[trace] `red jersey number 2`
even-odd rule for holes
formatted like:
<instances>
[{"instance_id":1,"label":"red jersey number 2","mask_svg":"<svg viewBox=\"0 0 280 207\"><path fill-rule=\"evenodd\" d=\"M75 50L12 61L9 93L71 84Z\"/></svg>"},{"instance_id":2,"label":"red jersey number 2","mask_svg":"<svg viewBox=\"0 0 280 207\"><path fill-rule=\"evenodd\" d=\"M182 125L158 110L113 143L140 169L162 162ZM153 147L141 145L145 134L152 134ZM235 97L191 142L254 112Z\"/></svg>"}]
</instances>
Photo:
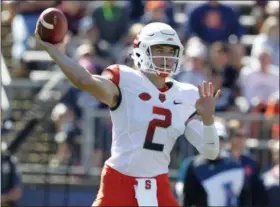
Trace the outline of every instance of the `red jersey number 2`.
<instances>
[{"instance_id":1,"label":"red jersey number 2","mask_svg":"<svg viewBox=\"0 0 280 207\"><path fill-rule=\"evenodd\" d=\"M164 145L162 144L155 143L153 142L153 138L156 128L156 127L167 128L171 125L172 115L170 110L168 109L163 108L154 106L153 109L153 114L156 114L164 116L164 118L163 120L159 119L154 119L150 121L147 131L144 144L144 149L147 149L157 151L163 151Z\"/></svg>"}]
</instances>

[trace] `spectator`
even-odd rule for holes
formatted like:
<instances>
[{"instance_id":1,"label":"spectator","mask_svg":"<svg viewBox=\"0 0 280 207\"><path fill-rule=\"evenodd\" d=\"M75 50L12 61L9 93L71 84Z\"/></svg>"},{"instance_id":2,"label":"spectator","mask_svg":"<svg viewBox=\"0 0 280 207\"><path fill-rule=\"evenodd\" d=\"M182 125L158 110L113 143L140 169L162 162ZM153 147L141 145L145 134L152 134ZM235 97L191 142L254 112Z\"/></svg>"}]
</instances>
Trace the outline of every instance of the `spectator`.
<instances>
[{"instance_id":1,"label":"spectator","mask_svg":"<svg viewBox=\"0 0 280 207\"><path fill-rule=\"evenodd\" d=\"M260 7L264 7L263 8L268 4L268 0L255 0L255 5Z\"/></svg>"},{"instance_id":2,"label":"spectator","mask_svg":"<svg viewBox=\"0 0 280 207\"><path fill-rule=\"evenodd\" d=\"M79 28L78 34L77 38L79 39L79 45L87 44L92 46L91 47L93 48L94 52L94 56L93 58L95 63L99 65L100 65L100 67L104 68L113 63L111 60L106 58L106 56L102 56L104 55L98 51L100 51L98 47L99 32L98 28L94 25L92 17L87 16L85 17L84 17L80 23Z\"/></svg>"},{"instance_id":3,"label":"spectator","mask_svg":"<svg viewBox=\"0 0 280 207\"><path fill-rule=\"evenodd\" d=\"M152 22L161 22L169 24L168 18L165 12L167 4L167 2L165 1L147 1L145 7L145 12L142 19L143 24L148 24Z\"/></svg>"},{"instance_id":4,"label":"spectator","mask_svg":"<svg viewBox=\"0 0 280 207\"><path fill-rule=\"evenodd\" d=\"M63 12L66 17L68 24L68 29L72 34L73 35L77 35L78 33L79 26L81 19L85 16L86 8L84 2L76 1L70 1L72 2L67 1L63 1L59 6L58 8Z\"/></svg>"},{"instance_id":5,"label":"spectator","mask_svg":"<svg viewBox=\"0 0 280 207\"><path fill-rule=\"evenodd\" d=\"M225 74L224 72L225 78L225 82L222 84L226 87L233 89L236 94L237 90L237 81L240 74L241 69L247 64L245 58L244 60L245 54L245 48L243 44L239 43L234 43L229 45L229 56L228 54L229 59L228 63L228 67L225 68ZM237 94L234 95L237 96Z\"/></svg>"},{"instance_id":6,"label":"spectator","mask_svg":"<svg viewBox=\"0 0 280 207\"><path fill-rule=\"evenodd\" d=\"M241 91L241 95L245 97L251 107L256 106L260 103L266 104L270 96L275 92L279 90L279 67L276 67L271 64L271 56L272 52L270 48L262 47L258 55L258 61L254 62L249 66L242 69L239 77L239 86Z\"/></svg>"},{"instance_id":7,"label":"spectator","mask_svg":"<svg viewBox=\"0 0 280 207\"><path fill-rule=\"evenodd\" d=\"M68 31L67 35L65 39L66 48L66 54L71 57L74 57L76 49L79 45L81 41L79 37L77 37L79 30L81 21L85 15L86 11L86 6L84 2L76 1L63 1L59 6L58 8L63 12L67 20L68 24Z\"/></svg>"},{"instance_id":8,"label":"spectator","mask_svg":"<svg viewBox=\"0 0 280 207\"><path fill-rule=\"evenodd\" d=\"M93 11L91 15L93 24L97 28L99 35L99 39L97 45L100 53L109 58L116 60L118 56L120 50L124 47L124 43L122 42L127 34L127 32L130 22L130 15L128 7L127 9L127 4L125 4L121 1L110 0L112 1L105 1Z\"/></svg>"},{"instance_id":9,"label":"spectator","mask_svg":"<svg viewBox=\"0 0 280 207\"><path fill-rule=\"evenodd\" d=\"M21 1L16 0L9 2L9 8L10 12L16 14L12 21L12 36L13 40L12 53L12 57L14 61L16 67L18 67L23 54L27 50L31 48L29 43L30 37L32 37L35 30L37 20L42 11L47 8L56 6L60 2L55 0L45 1L33 1L25 0Z\"/></svg>"},{"instance_id":10,"label":"spectator","mask_svg":"<svg viewBox=\"0 0 280 207\"><path fill-rule=\"evenodd\" d=\"M239 23L239 15L234 9L229 6L219 3L219 1L212 1L212 0L195 7L190 14L189 19L186 26L185 35L187 39L192 36L197 36L208 44L210 44L217 41L228 42L230 36L235 35L239 40L243 33L243 29Z\"/></svg>"},{"instance_id":11,"label":"spectator","mask_svg":"<svg viewBox=\"0 0 280 207\"><path fill-rule=\"evenodd\" d=\"M2 179L1 186L1 206L6 207L16 207L17 205L17 201L21 198L22 194L21 179L18 171L17 170L16 165L15 158L10 155L5 154L7 155L1 153L1 181Z\"/></svg>"},{"instance_id":12,"label":"spectator","mask_svg":"<svg viewBox=\"0 0 280 207\"><path fill-rule=\"evenodd\" d=\"M95 45L99 37L99 33L98 29L94 23L93 18L90 16L85 16L80 22L78 30L78 35L83 41L82 40L83 44L85 42L90 43L93 45Z\"/></svg>"},{"instance_id":13,"label":"spectator","mask_svg":"<svg viewBox=\"0 0 280 207\"><path fill-rule=\"evenodd\" d=\"M201 83L205 80L206 82L208 79L208 74L209 72L207 67L206 66L207 53L207 49L205 45L197 38L193 38L188 41L188 42L186 46L186 55L184 64L182 66L182 70L177 76L176 74L176 78L179 82L183 82L192 84L196 86Z\"/></svg>"},{"instance_id":14,"label":"spectator","mask_svg":"<svg viewBox=\"0 0 280 207\"><path fill-rule=\"evenodd\" d=\"M267 18L264 22L259 35L255 38L252 47L251 55L254 57L258 57L259 54L263 47L270 47L273 52L272 53L272 64L273 64L279 67L279 43L280 45L279 38L279 19L273 16Z\"/></svg>"},{"instance_id":15,"label":"spectator","mask_svg":"<svg viewBox=\"0 0 280 207\"><path fill-rule=\"evenodd\" d=\"M267 205L267 195L264 188L264 185L261 179L260 174L259 164L257 162L252 156L246 149L246 136L245 131L240 122L236 121L237 120L232 120L228 125L229 129L230 145L229 151L233 158L240 162L244 169L245 175L245 179L246 191L248 195L247 205L252 206L263 206Z\"/></svg>"},{"instance_id":16,"label":"spectator","mask_svg":"<svg viewBox=\"0 0 280 207\"><path fill-rule=\"evenodd\" d=\"M147 1L145 7L145 12L142 18L142 20L143 24L147 24L153 22L161 22L166 23L175 28L177 27L176 23L174 19L174 12L175 6L173 2L169 0L165 0L167 1Z\"/></svg>"},{"instance_id":17,"label":"spectator","mask_svg":"<svg viewBox=\"0 0 280 207\"><path fill-rule=\"evenodd\" d=\"M259 34L261 30L261 28L266 17L267 16L264 8L262 8L264 7L257 4L255 5L254 5L251 11L250 15L255 19L255 23L252 25L252 29L246 32L250 33L249 32L255 35Z\"/></svg>"},{"instance_id":18,"label":"spectator","mask_svg":"<svg viewBox=\"0 0 280 207\"><path fill-rule=\"evenodd\" d=\"M280 200L279 194L280 194L279 174L279 140L271 142L273 144L271 148L271 149L273 161L273 167L262 175L268 196L269 200L268 206L270 207L274 207L279 206Z\"/></svg>"},{"instance_id":19,"label":"spectator","mask_svg":"<svg viewBox=\"0 0 280 207\"><path fill-rule=\"evenodd\" d=\"M76 51L76 57L80 65L87 69L91 74L101 74L101 72L103 69L95 55L95 51L93 46L90 44L84 43L79 46Z\"/></svg>"},{"instance_id":20,"label":"spectator","mask_svg":"<svg viewBox=\"0 0 280 207\"><path fill-rule=\"evenodd\" d=\"M183 190L184 198L184 206L239 206L246 205L247 197L247 193L245 189L245 184L244 171L241 165L229 156L229 155L225 150L225 144L228 138L225 126L219 122L215 123L220 140L220 152L218 158L215 160L209 160L205 159L200 155L194 157L187 167L184 179L184 186Z\"/></svg>"},{"instance_id":21,"label":"spectator","mask_svg":"<svg viewBox=\"0 0 280 207\"><path fill-rule=\"evenodd\" d=\"M178 26L175 20L175 18L174 14L176 6L174 2L175 1L169 0L165 0L166 3L165 12L168 20L168 24L172 27L176 29L177 27L178 29Z\"/></svg>"},{"instance_id":22,"label":"spectator","mask_svg":"<svg viewBox=\"0 0 280 207\"><path fill-rule=\"evenodd\" d=\"M1 126L1 180L1 206L6 207L16 207L17 205L17 201L21 198L22 194L21 178L16 166L16 162L15 157L8 153L7 148L7 137L8 133L12 130L11 125L12 123L9 121L3 121L3 126Z\"/></svg>"},{"instance_id":23,"label":"spectator","mask_svg":"<svg viewBox=\"0 0 280 207\"><path fill-rule=\"evenodd\" d=\"M144 15L145 5L144 6L145 2L142 0L131 0L130 2L131 12L130 17L132 21L132 23L135 23L140 22L142 16Z\"/></svg>"},{"instance_id":24,"label":"spectator","mask_svg":"<svg viewBox=\"0 0 280 207\"><path fill-rule=\"evenodd\" d=\"M216 111L221 112L229 111L233 110L235 105L234 100L234 94L232 89L223 86L224 79L223 81L223 73L219 71L213 70L211 75L210 80L213 84L215 90L221 89L222 91L222 93L219 98L216 102Z\"/></svg>"},{"instance_id":25,"label":"spectator","mask_svg":"<svg viewBox=\"0 0 280 207\"><path fill-rule=\"evenodd\" d=\"M279 91L280 93L279 89L277 92L272 95L269 99L268 103L266 106L265 115L268 120L273 119L280 115L279 104ZM279 139L279 135L280 135L279 131L280 127L279 118L275 120L273 120L273 122L271 130L271 134L273 139Z\"/></svg>"},{"instance_id":26,"label":"spectator","mask_svg":"<svg viewBox=\"0 0 280 207\"><path fill-rule=\"evenodd\" d=\"M235 44L230 46L226 43L218 42L214 42L211 46L209 50L209 57L210 67L214 70L218 72L223 76L223 80L222 85L223 86L232 90L236 88L237 81L239 74L239 69L236 68L238 62L235 63L237 64L233 64L233 59L231 59L234 53L235 52L231 49L234 49ZM239 56L243 55L241 50L241 54L235 54L236 56L236 61L240 61L241 57Z\"/></svg>"},{"instance_id":27,"label":"spectator","mask_svg":"<svg viewBox=\"0 0 280 207\"><path fill-rule=\"evenodd\" d=\"M56 155L50 162L50 167L55 168L61 165L71 165L78 161L78 154L79 152L77 146L77 141L76 136L80 133L79 129L75 120L74 112L68 107L64 104L62 103L58 103L54 108L52 112L51 118L55 124L57 132L55 136L55 140L58 145L58 149Z\"/></svg>"}]
</instances>

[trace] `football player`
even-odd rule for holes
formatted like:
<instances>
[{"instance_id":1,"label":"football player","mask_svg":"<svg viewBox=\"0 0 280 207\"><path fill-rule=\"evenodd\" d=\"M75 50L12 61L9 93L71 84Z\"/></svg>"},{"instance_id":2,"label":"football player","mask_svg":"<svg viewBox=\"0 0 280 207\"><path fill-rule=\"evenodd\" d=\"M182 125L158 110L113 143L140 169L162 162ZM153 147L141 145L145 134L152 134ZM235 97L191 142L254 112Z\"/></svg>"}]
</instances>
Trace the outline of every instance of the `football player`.
<instances>
[{"instance_id":1,"label":"football player","mask_svg":"<svg viewBox=\"0 0 280 207\"><path fill-rule=\"evenodd\" d=\"M206 159L215 159L219 151L219 140L214 125L215 101L220 95L220 90L214 95L212 83L205 82L197 87L189 84L180 83L172 79L171 75L175 74L180 67L180 62L183 52L183 47L175 30L165 23L149 23L143 28L134 42L132 58L139 71L123 65L111 65L105 69L102 75L92 75L82 67L58 50L56 46L42 41L36 30L35 34L40 44L60 67L63 72L75 86L90 93L99 100L109 106L113 126L112 131L113 137L111 151L111 156L106 162L102 172L99 192L92 206L179 206L171 190L168 177L168 167L170 160L170 153L176 140L181 134L185 133L189 140ZM201 121L193 118L196 113L200 115Z\"/></svg>"},{"instance_id":2,"label":"football player","mask_svg":"<svg viewBox=\"0 0 280 207\"><path fill-rule=\"evenodd\" d=\"M220 121L215 123L220 139L220 153L216 160L207 160L200 155L193 157L188 163L185 170L185 174L183 180L183 207L194 206L194 207L201 206L249 206L248 201L250 198L246 184L245 177L245 173L242 165L234 159L232 157L226 150L226 145L229 139L225 125Z\"/></svg>"}]
</instances>

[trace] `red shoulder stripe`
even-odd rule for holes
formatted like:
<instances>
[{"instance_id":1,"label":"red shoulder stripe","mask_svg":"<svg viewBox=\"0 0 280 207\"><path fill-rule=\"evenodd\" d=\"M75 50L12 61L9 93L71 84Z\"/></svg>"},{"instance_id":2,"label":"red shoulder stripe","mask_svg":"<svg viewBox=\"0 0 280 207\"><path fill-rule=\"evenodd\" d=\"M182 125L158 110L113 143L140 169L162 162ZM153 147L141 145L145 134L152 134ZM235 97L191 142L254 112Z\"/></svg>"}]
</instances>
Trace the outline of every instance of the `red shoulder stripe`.
<instances>
[{"instance_id":1,"label":"red shoulder stripe","mask_svg":"<svg viewBox=\"0 0 280 207\"><path fill-rule=\"evenodd\" d=\"M108 78L110 80L117 86L119 85L120 79L120 72L119 65L115 64L116 65L112 65L104 69L103 73L102 71L102 76L104 76Z\"/></svg>"}]
</instances>

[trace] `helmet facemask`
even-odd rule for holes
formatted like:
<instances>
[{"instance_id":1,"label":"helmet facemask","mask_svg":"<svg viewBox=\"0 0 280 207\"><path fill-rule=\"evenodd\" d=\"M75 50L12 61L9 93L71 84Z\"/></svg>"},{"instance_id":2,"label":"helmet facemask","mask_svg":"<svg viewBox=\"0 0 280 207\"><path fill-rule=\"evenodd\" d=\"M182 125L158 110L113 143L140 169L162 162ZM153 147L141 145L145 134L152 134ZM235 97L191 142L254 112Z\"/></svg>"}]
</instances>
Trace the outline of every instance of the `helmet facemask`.
<instances>
[{"instance_id":1,"label":"helmet facemask","mask_svg":"<svg viewBox=\"0 0 280 207\"><path fill-rule=\"evenodd\" d=\"M167 76L175 74L178 72L180 63L180 56L181 56L179 47L175 45L161 44L156 44L158 45L154 45L148 46L144 45L144 48L134 48L133 54L132 57L138 68L146 71L147 72L153 73L163 77L167 77ZM153 54L152 51L152 47L156 47L157 46L169 46L174 47L174 54L169 56L163 55Z\"/></svg>"},{"instance_id":2,"label":"helmet facemask","mask_svg":"<svg viewBox=\"0 0 280 207\"><path fill-rule=\"evenodd\" d=\"M147 54L151 62L151 64L149 68L147 68L147 70L157 74L157 75L165 77L166 76L168 76L172 74L175 74L180 60L179 55L179 47L172 45L152 45L152 46L148 47L147 52ZM156 47L159 46L166 46L173 47L174 49L174 51L172 55L163 55L153 54L152 49L153 46Z\"/></svg>"}]
</instances>

